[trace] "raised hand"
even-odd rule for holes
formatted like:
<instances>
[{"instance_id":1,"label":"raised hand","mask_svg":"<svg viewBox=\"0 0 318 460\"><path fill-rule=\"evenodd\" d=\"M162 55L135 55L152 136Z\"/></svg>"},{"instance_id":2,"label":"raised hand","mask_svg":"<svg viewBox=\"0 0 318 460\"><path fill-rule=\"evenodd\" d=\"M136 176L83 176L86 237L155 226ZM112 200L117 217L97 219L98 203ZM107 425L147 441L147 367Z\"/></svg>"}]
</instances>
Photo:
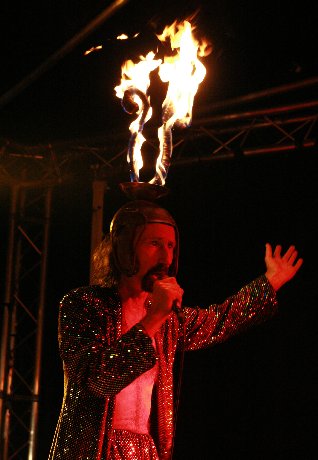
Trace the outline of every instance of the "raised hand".
<instances>
[{"instance_id":1,"label":"raised hand","mask_svg":"<svg viewBox=\"0 0 318 460\"><path fill-rule=\"evenodd\" d=\"M301 266L303 262L303 258L298 258L298 253L294 246L290 246L286 253L282 255L281 253L282 249L281 244L276 246L273 253L271 245L268 242L266 245L265 259L266 269L267 269L265 274L271 284L276 291L287 282L293 278Z\"/></svg>"}]
</instances>

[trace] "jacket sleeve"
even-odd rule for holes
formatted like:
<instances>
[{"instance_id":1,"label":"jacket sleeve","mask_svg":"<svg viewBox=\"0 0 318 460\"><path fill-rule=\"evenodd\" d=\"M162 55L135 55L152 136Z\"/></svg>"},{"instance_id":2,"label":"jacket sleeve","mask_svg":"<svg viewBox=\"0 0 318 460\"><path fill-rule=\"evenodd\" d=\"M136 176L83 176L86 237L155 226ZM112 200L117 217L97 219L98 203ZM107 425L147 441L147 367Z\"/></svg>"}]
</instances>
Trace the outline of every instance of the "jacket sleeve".
<instances>
[{"instance_id":1,"label":"jacket sleeve","mask_svg":"<svg viewBox=\"0 0 318 460\"><path fill-rule=\"evenodd\" d=\"M150 337L146 335L138 324L132 328L119 339L113 339L115 335L116 320L113 312L100 307L98 299L83 287L71 292L64 297L60 305L59 318L59 341L60 353L63 363L65 377L100 397L108 397L116 394L140 375L154 366L157 359Z\"/></svg>"},{"instance_id":2,"label":"jacket sleeve","mask_svg":"<svg viewBox=\"0 0 318 460\"><path fill-rule=\"evenodd\" d=\"M263 275L242 288L237 294L230 297L220 305L210 305L207 309L197 308L185 308L186 328L186 337L185 344L187 350L194 350L222 342L235 335L246 330L254 325L258 324L273 316L277 309L277 304L276 293L264 275Z\"/></svg>"}]
</instances>

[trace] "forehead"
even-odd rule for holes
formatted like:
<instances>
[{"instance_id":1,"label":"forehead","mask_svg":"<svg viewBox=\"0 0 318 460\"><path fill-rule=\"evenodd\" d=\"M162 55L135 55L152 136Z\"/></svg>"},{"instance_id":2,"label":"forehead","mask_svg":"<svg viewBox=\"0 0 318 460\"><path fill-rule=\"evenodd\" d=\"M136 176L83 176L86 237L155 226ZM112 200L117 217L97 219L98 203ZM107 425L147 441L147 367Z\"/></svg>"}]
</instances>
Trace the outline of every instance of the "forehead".
<instances>
[{"instance_id":1,"label":"forehead","mask_svg":"<svg viewBox=\"0 0 318 460\"><path fill-rule=\"evenodd\" d=\"M145 228L142 234L141 239L143 240L151 238L166 239L175 242L175 232L174 228L170 225L158 223L149 223L145 225Z\"/></svg>"}]
</instances>

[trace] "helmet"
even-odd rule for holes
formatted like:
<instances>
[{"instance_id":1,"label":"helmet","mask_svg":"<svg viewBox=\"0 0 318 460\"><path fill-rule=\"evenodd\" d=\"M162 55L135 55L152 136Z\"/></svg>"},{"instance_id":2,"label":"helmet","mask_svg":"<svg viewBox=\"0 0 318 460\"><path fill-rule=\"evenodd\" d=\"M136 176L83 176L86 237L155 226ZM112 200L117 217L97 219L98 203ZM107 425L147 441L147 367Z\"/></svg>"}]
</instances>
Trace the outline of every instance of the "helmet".
<instances>
[{"instance_id":1,"label":"helmet","mask_svg":"<svg viewBox=\"0 0 318 460\"><path fill-rule=\"evenodd\" d=\"M136 274L139 268L135 253L136 246L145 228L146 224L153 223L157 223L169 225L175 229L176 245L174 253L173 261L169 269L169 276L176 276L178 266L179 244L179 238L177 225L171 215L164 209L155 203L142 200L135 200L127 203L118 210L114 216L110 226L110 238L114 263L119 272L128 276L132 276Z\"/></svg>"}]
</instances>

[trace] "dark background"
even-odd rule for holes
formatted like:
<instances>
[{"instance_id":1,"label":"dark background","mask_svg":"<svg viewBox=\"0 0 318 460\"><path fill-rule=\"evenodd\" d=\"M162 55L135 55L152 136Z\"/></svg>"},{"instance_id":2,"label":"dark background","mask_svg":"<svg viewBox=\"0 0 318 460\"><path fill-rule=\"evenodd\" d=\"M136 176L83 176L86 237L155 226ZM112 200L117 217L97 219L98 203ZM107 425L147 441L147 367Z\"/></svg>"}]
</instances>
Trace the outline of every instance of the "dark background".
<instances>
[{"instance_id":1,"label":"dark background","mask_svg":"<svg viewBox=\"0 0 318 460\"><path fill-rule=\"evenodd\" d=\"M101 26L26 88L2 107L0 115L1 137L29 144L79 138L85 139L98 135L104 135L127 122L118 100L114 95L113 87L119 83L121 63L128 58L135 58L157 47L158 43L153 32L162 32L165 25L170 24L176 19L181 20L196 12L197 36L208 38L214 51L203 61L207 68L207 75L197 95L194 114L216 101L316 76L318 63L314 52L317 36L316 18L314 2L307 1L290 3L287 8L282 1L253 2L249 0L238 2L233 0L215 1L162 1L156 2L130 0ZM43 2L31 1L27 3L2 2L0 13L0 53L1 65L0 94L4 94L36 69L79 32L111 2L79 0L64 2L49 0ZM83 52L95 45L103 45L102 51L83 56ZM138 38L119 42L115 37L124 32L131 37L138 33Z\"/></svg>"},{"instance_id":2,"label":"dark background","mask_svg":"<svg viewBox=\"0 0 318 460\"><path fill-rule=\"evenodd\" d=\"M305 261L297 277L279 291L280 311L272 321L212 349L188 354L185 363L175 451L175 459L256 459L315 459L316 435L313 422L317 411L316 308L316 265L317 153L297 152L214 162L187 167L171 167L167 182L171 193L161 201L175 216L180 228L181 246L179 281L185 290L184 304L206 306L212 302L219 302L264 271L265 242L281 243L285 249L294 243ZM282 2L228 2L159 2L131 1L72 52L0 110L0 138L29 145L36 145L73 139L91 139L125 127L126 119L112 89L118 81L122 60L153 42L153 28L183 18L200 6L197 18L198 30L212 42L213 51L205 62L208 72L196 99L197 110L214 102L318 75L315 45L317 37L315 13L312 2L296 2L286 8ZM91 185L88 175L55 188L49 256L39 431L39 459L46 459L62 401L63 379L57 346L57 320L58 302L68 290L88 283L91 217ZM20 81L76 33L106 5L96 1L45 2L38 4L34 2L17 6L4 3L1 7L1 95ZM105 197L105 232L114 213L125 201L114 178ZM5 254L8 190L1 186L1 252ZM131 34L141 31L142 39L118 44L113 38L123 32ZM83 51L91 46L103 43L103 51L84 58Z\"/></svg>"}]
</instances>

